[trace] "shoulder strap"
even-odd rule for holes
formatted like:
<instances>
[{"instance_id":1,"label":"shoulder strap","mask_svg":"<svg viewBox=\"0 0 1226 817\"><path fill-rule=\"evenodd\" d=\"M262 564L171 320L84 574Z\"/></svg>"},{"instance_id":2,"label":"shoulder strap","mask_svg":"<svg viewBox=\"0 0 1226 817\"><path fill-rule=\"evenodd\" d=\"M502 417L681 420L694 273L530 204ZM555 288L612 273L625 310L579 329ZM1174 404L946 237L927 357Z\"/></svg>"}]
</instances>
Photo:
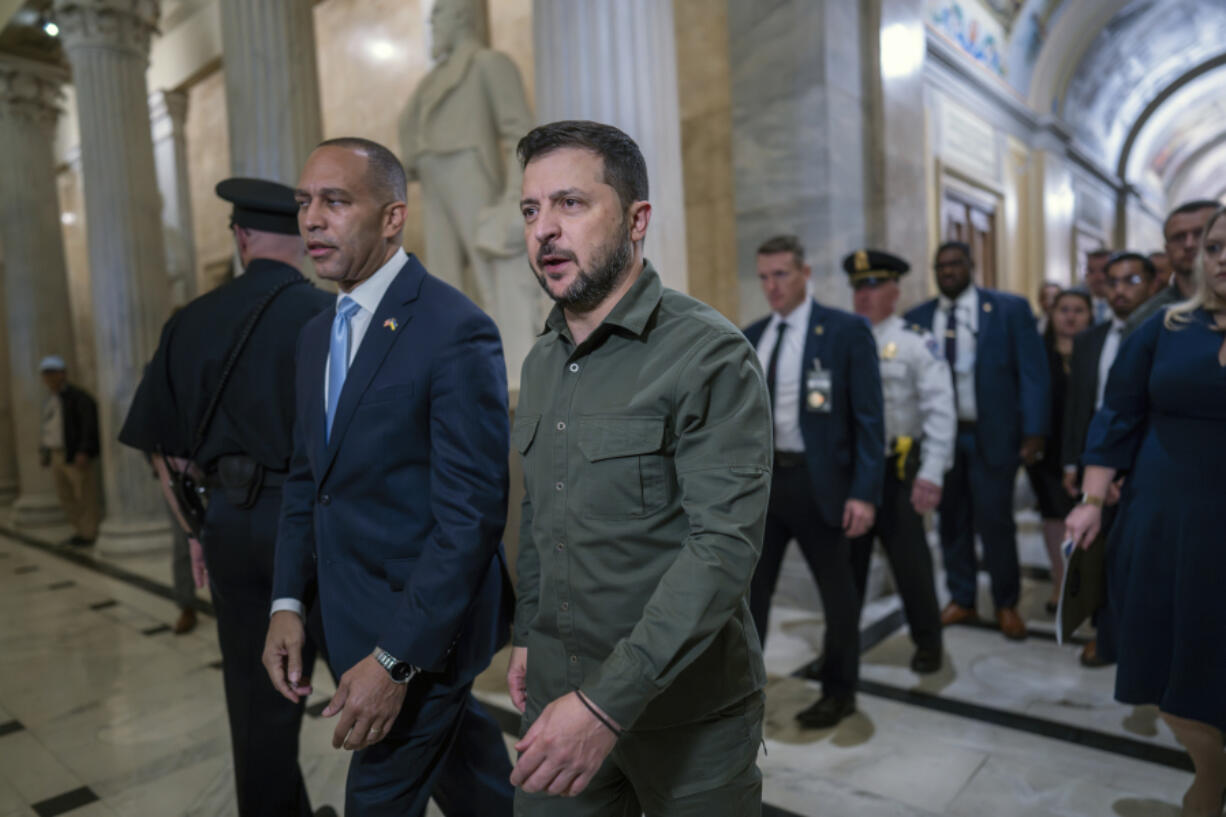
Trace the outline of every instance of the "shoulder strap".
<instances>
[{"instance_id":1,"label":"shoulder strap","mask_svg":"<svg viewBox=\"0 0 1226 817\"><path fill-rule=\"evenodd\" d=\"M204 442L205 435L219 405L225 387L249 338L262 316L281 293L292 286L309 283L305 277L298 276L291 280L287 280L272 289L250 315L229 354L224 366L216 388L197 429L192 449L187 459L194 460Z\"/></svg>"}]
</instances>

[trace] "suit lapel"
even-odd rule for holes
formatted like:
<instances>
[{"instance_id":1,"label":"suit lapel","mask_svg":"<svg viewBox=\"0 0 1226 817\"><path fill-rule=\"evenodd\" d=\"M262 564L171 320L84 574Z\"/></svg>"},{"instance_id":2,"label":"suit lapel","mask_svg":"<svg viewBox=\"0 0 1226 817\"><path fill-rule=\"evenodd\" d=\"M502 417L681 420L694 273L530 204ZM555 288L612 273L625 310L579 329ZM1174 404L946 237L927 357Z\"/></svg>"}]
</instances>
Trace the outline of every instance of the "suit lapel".
<instances>
[{"instance_id":1,"label":"suit lapel","mask_svg":"<svg viewBox=\"0 0 1226 817\"><path fill-rule=\"evenodd\" d=\"M989 334L995 330L997 304L987 291L977 287L978 301L978 310L976 340L976 366L982 360L986 349L1000 347L990 347L988 342Z\"/></svg>"},{"instance_id":2,"label":"suit lapel","mask_svg":"<svg viewBox=\"0 0 1226 817\"><path fill-rule=\"evenodd\" d=\"M325 428L325 376L331 324L335 317L335 306L328 314L328 322L322 322L318 329L305 336L302 343L303 366L301 370L309 381L306 390L306 405L302 407L302 433L313 464L319 464L326 453Z\"/></svg>"},{"instance_id":3,"label":"suit lapel","mask_svg":"<svg viewBox=\"0 0 1226 817\"><path fill-rule=\"evenodd\" d=\"M823 358L826 345L825 310L814 298L811 302L811 310L805 337L804 348L800 363L799 379L801 393L798 402L798 414L803 420L805 401L805 374L813 365L814 359L819 360L823 369L829 370L832 362Z\"/></svg>"},{"instance_id":4,"label":"suit lapel","mask_svg":"<svg viewBox=\"0 0 1226 817\"><path fill-rule=\"evenodd\" d=\"M397 339L412 319L416 300L426 273L414 256L410 256L383 297L367 329L357 353L347 373L336 411L321 474L326 474L335 458L361 398Z\"/></svg>"}]
</instances>

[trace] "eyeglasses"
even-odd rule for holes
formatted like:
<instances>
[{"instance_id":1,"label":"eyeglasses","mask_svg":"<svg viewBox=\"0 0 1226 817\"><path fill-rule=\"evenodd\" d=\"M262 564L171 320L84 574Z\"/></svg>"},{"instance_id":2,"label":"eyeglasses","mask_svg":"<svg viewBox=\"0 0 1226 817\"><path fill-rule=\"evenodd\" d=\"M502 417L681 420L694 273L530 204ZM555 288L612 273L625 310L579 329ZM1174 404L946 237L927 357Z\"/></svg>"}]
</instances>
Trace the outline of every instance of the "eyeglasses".
<instances>
[{"instance_id":1,"label":"eyeglasses","mask_svg":"<svg viewBox=\"0 0 1226 817\"><path fill-rule=\"evenodd\" d=\"M1117 277L1107 276L1105 283L1106 287L1110 289L1125 285L1135 286L1141 284L1145 281L1144 277L1139 274L1134 274L1118 278Z\"/></svg>"}]
</instances>

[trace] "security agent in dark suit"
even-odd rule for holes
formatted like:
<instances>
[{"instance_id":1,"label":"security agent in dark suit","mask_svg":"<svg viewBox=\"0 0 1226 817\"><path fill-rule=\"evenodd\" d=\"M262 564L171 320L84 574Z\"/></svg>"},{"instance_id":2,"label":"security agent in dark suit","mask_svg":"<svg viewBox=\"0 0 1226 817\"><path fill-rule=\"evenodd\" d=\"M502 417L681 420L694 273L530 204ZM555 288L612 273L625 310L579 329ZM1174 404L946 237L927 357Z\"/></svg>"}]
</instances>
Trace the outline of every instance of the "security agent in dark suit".
<instances>
[{"instance_id":1,"label":"security agent in dark suit","mask_svg":"<svg viewBox=\"0 0 1226 817\"><path fill-rule=\"evenodd\" d=\"M969 246L960 242L947 242L939 247L934 264L940 296L909 310L906 319L931 331L943 348L953 374L959 420L954 465L946 478L939 510L941 540L951 601L941 614L944 625L976 620L977 572L975 550L975 533L982 537L985 562L991 578L997 621L1005 637L1020 639L1026 636L1026 627L1016 609L1021 588L1012 500L1014 482L1019 464L1035 462L1041 456L1049 419L1049 379L1046 357L1029 304L1020 297L972 285L973 263Z\"/></svg>"},{"instance_id":2,"label":"security agent in dark suit","mask_svg":"<svg viewBox=\"0 0 1226 817\"><path fill-rule=\"evenodd\" d=\"M292 189L271 181L234 178L217 184L216 194L233 204L231 225L244 274L191 302L169 319L139 387L119 438L123 443L154 455L164 476L160 455L187 457L195 447L197 433L235 341L257 308L276 287L289 283L267 307L241 351L195 459L210 493L201 536L216 614L236 778L237 812L245 817L312 814L298 761L298 738L304 704L284 701L269 681L261 662L273 575L273 558L282 493L290 462L296 337L306 322L332 304L329 295L311 286L299 271L305 249L298 232ZM311 628L315 637L304 641L305 666L313 668L319 629Z\"/></svg>"},{"instance_id":3,"label":"security agent in dark suit","mask_svg":"<svg viewBox=\"0 0 1226 817\"><path fill-rule=\"evenodd\" d=\"M1121 252L1113 255L1106 266L1105 275L1112 315L1111 320L1094 326L1075 337L1070 361L1069 391L1065 406L1061 446L1065 489L1073 496L1080 494L1080 460L1093 416L1102 404L1107 378L1125 336L1129 317L1153 296L1159 286L1156 269L1148 257L1136 252ZM1095 640L1084 646L1080 656L1081 663L1091 668L1114 663L1114 629L1108 607L1105 603L1095 618L1097 631ZM1115 515L1118 487L1114 487L1108 497L1108 507L1104 509L1102 529L1107 531Z\"/></svg>"},{"instance_id":4,"label":"security agent in dark suit","mask_svg":"<svg viewBox=\"0 0 1226 817\"><path fill-rule=\"evenodd\" d=\"M345 792L348 817L421 816L431 795L449 816L495 817L511 814L510 761L498 727L470 694L473 680L508 637L512 602L500 541L507 504L509 431L505 369L498 332L492 320L462 294L432 276L400 247L406 208L405 172L391 151L367 139L345 138L324 142L312 152L298 182L299 224L319 275L340 285L335 308L315 318L302 332L298 353L294 453L278 531L273 605L263 661L276 687L291 701L310 692L303 674L301 603L316 579L331 668L340 682L323 716L339 716L332 745L353 751Z\"/></svg>"},{"instance_id":5,"label":"security agent in dark suit","mask_svg":"<svg viewBox=\"0 0 1226 817\"><path fill-rule=\"evenodd\" d=\"M882 391L875 340L865 319L818 304L805 290L812 269L804 262L804 249L795 236L778 236L758 247L758 276L773 313L744 330L756 348L767 377L775 429L775 461L763 550L751 584L750 605L760 639L765 640L771 601L787 542L796 539L818 586L825 614L824 661L820 672L822 699L796 717L806 726L826 729L854 711L859 665L859 599L849 543L872 528L881 499L885 459Z\"/></svg>"}]
</instances>

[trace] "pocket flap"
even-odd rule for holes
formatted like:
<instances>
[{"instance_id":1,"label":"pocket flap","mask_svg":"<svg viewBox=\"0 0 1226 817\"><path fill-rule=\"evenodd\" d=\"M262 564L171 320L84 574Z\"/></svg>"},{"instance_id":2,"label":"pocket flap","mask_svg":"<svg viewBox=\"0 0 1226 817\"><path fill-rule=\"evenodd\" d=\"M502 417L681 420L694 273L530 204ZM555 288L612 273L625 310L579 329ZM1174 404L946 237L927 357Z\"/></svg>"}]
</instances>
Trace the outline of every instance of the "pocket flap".
<instances>
[{"instance_id":1,"label":"pocket flap","mask_svg":"<svg viewBox=\"0 0 1226 817\"><path fill-rule=\"evenodd\" d=\"M665 418L661 416L599 416L579 419L579 447L589 461L593 462L605 459L654 453L660 450L663 444L665 425Z\"/></svg>"},{"instance_id":2,"label":"pocket flap","mask_svg":"<svg viewBox=\"0 0 1226 817\"><path fill-rule=\"evenodd\" d=\"M526 454L532 443L540 421L540 415L534 416L516 417L511 432L511 442L515 449L522 455Z\"/></svg>"},{"instance_id":3,"label":"pocket flap","mask_svg":"<svg viewBox=\"0 0 1226 817\"><path fill-rule=\"evenodd\" d=\"M385 573L389 584L393 590L401 590L408 584L418 558L414 557L385 559L383 563Z\"/></svg>"}]
</instances>

